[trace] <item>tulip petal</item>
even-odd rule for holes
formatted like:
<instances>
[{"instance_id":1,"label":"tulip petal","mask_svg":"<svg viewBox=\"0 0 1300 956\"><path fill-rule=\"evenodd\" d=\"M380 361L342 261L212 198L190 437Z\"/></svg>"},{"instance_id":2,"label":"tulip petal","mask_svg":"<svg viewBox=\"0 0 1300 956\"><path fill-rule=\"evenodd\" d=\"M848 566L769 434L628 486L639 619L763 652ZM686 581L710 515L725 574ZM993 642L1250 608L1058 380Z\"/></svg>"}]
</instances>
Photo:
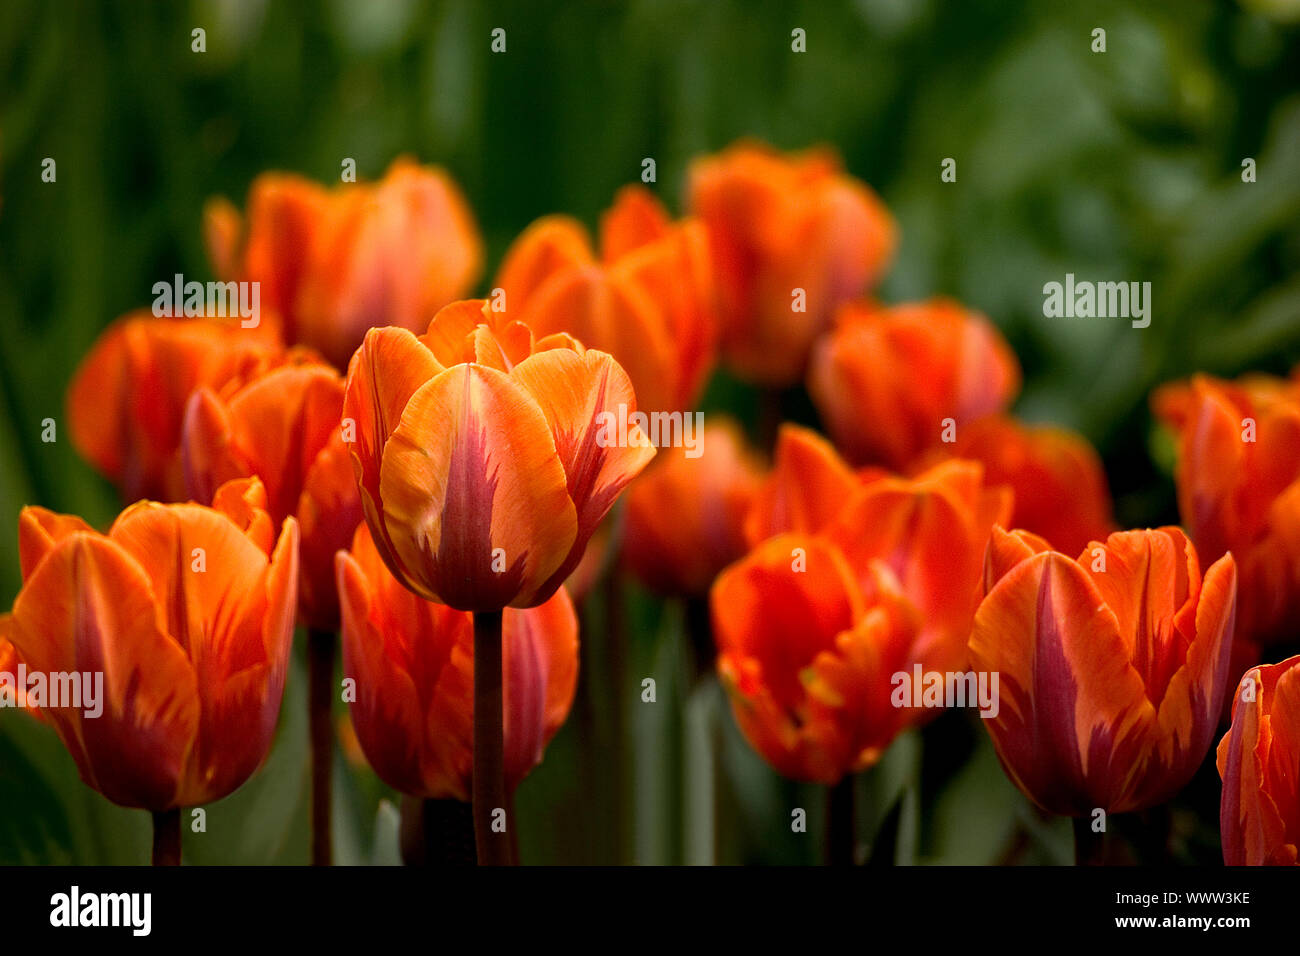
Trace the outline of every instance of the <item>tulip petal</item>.
<instances>
[{"instance_id":1,"label":"tulip petal","mask_svg":"<svg viewBox=\"0 0 1300 956\"><path fill-rule=\"evenodd\" d=\"M587 541L624 487L644 468L657 452L648 438L632 420L627 420L627 444L619 445L619 422L636 411L637 399L627 375L609 354L592 349L580 354L558 348L534 355L516 367L511 378L531 394L545 416L566 478L567 493L576 508L577 532L570 553L543 590L557 586L578 565Z\"/></svg>"},{"instance_id":2,"label":"tulip petal","mask_svg":"<svg viewBox=\"0 0 1300 956\"><path fill-rule=\"evenodd\" d=\"M343 426L355 426L355 440L351 445L351 456L367 521L380 537L380 552L399 579L405 579L395 561L395 548L384 529L381 487L381 463L386 445L395 430L412 395L444 369L431 352L410 331L394 328L371 329L349 366L342 415Z\"/></svg>"},{"instance_id":3,"label":"tulip petal","mask_svg":"<svg viewBox=\"0 0 1300 956\"><path fill-rule=\"evenodd\" d=\"M1232 648L1236 599L1236 568L1232 555L1227 555L1212 566L1203 578L1195 611L1194 637L1186 651L1186 662L1172 675L1160 698L1147 693L1157 703L1159 731L1143 791L1145 802L1156 803L1174 795L1183 783L1183 767L1198 765L1211 744L1222 714Z\"/></svg>"},{"instance_id":4,"label":"tulip petal","mask_svg":"<svg viewBox=\"0 0 1300 956\"><path fill-rule=\"evenodd\" d=\"M38 506L30 506L22 509L19 521L19 552L22 577L25 582L30 577L43 558L63 539L76 532L94 532L92 528L82 519L74 515L59 514Z\"/></svg>"},{"instance_id":5,"label":"tulip petal","mask_svg":"<svg viewBox=\"0 0 1300 956\"><path fill-rule=\"evenodd\" d=\"M818 538L804 535L783 535L770 539L720 575L710 594L720 676L730 696L734 715L748 741L782 774L796 779L836 782L856 755L842 727L834 719L811 719L818 705L809 698L803 676L822 653L835 650L837 637L861 619L865 607L852 574L840 552Z\"/></svg>"},{"instance_id":6,"label":"tulip petal","mask_svg":"<svg viewBox=\"0 0 1300 956\"><path fill-rule=\"evenodd\" d=\"M800 426L785 424L779 430L773 470L759 494L746 526L746 533L752 545L782 532L818 532L828 526L858 487L859 481L829 443L814 432Z\"/></svg>"},{"instance_id":7,"label":"tulip petal","mask_svg":"<svg viewBox=\"0 0 1300 956\"><path fill-rule=\"evenodd\" d=\"M472 625L470 615L421 599L394 579L377 552L366 525L359 526L351 552L341 552L335 557L342 621L344 674L356 681L357 700L352 705L353 725L368 761L384 781L401 792L427 798L468 800L472 752Z\"/></svg>"},{"instance_id":8,"label":"tulip petal","mask_svg":"<svg viewBox=\"0 0 1300 956\"><path fill-rule=\"evenodd\" d=\"M1116 621L1083 568L1058 553L1047 551L1019 563L1002 578L979 607L969 645L971 666L977 671L999 672L1000 705L998 717L986 721L1003 767L1019 788L1050 812L1082 816L1097 806L1116 813L1129 808L1135 775L1147 751L1149 727L1156 718L1138 673L1132 668Z\"/></svg>"},{"instance_id":9,"label":"tulip petal","mask_svg":"<svg viewBox=\"0 0 1300 956\"><path fill-rule=\"evenodd\" d=\"M573 701L578 675L578 625L572 602L562 586L548 601L534 608L506 610L503 617L504 764L508 787L512 789L541 761L545 747L567 717Z\"/></svg>"},{"instance_id":10,"label":"tulip petal","mask_svg":"<svg viewBox=\"0 0 1300 956\"><path fill-rule=\"evenodd\" d=\"M458 365L436 376L412 396L383 453L380 484L383 506L383 527L421 595L463 610L496 610L508 605L527 606L550 595L541 591L572 550L578 527L577 514L566 488L565 472L544 414L534 398L502 372L484 366Z\"/></svg>"},{"instance_id":11,"label":"tulip petal","mask_svg":"<svg viewBox=\"0 0 1300 956\"><path fill-rule=\"evenodd\" d=\"M666 235L671 227L667 211L651 191L642 186L633 185L620 188L612 205L601 217L600 226L601 260L610 263Z\"/></svg>"},{"instance_id":12,"label":"tulip petal","mask_svg":"<svg viewBox=\"0 0 1300 956\"><path fill-rule=\"evenodd\" d=\"M499 272L496 285L505 291L507 314L518 317L523 315L524 308L544 282L556 274L574 267L593 265L594 260L587 232L576 220L566 216L549 216L538 220L527 228L509 249Z\"/></svg>"},{"instance_id":13,"label":"tulip petal","mask_svg":"<svg viewBox=\"0 0 1300 956\"><path fill-rule=\"evenodd\" d=\"M104 695L102 715L89 720L79 707L43 707L42 714L57 729L86 783L120 805L160 810L174 806L179 780L197 730L199 716L195 674L184 652L162 629L151 583L140 565L112 541L94 533L82 532L67 536L41 561L15 602L11 640L30 670L47 674L78 672L103 673Z\"/></svg>"}]
</instances>

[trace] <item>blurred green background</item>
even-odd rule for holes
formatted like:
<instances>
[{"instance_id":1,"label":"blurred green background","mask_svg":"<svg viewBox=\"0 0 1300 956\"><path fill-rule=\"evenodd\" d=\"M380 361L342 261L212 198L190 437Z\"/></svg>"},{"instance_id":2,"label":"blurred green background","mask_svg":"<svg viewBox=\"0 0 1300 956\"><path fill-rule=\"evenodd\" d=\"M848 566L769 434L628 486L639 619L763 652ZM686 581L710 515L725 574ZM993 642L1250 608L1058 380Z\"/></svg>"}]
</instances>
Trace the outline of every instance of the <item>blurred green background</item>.
<instances>
[{"instance_id":1,"label":"blurred green background","mask_svg":"<svg viewBox=\"0 0 1300 956\"><path fill-rule=\"evenodd\" d=\"M881 294L891 300L949 294L988 313L1010 337L1027 371L1018 413L1079 428L1103 451L1122 525L1176 521L1166 448L1152 437L1145 397L1154 384L1195 371L1288 370L1300 357L1300 4L1292 0L1053 3L1016 0L855 0L784 3L749 0L639 0L627 3L195 0L173 3L7 0L0 10L0 605L9 606L20 584L15 541L19 507L37 503L106 525L119 506L111 489L76 456L62 430L64 390L76 363L112 318L151 301L150 285L175 273L210 277L200 237L200 208L215 193L242 203L250 180L264 169L287 169L335 183L345 156L372 179L400 152L448 167L468 194L488 243L487 284L508 242L537 215L564 210L590 223L647 156L656 158L659 195L679 209L688 160L750 134L788 149L825 141L884 196L901 223L902 247ZM622 598L631 642L625 660L606 654L603 598L589 602L584 679L573 717L518 796L524 862L810 862L820 858L821 792L779 781L741 742L712 681L694 682L679 609L631 589ZM901 739L878 769L860 779L859 835L875 862L1069 862L1069 825L1041 820L1003 777L981 728L955 713ZM82 785L56 738L22 714L0 713L0 862L145 862L149 848L147 815L114 808ZM305 862L307 858L305 673L297 662L270 763L238 793L209 809L207 834L185 834L187 862ZM396 859L393 794L339 759L336 831L340 863ZM1044 319L1041 286L1065 276L1152 282L1153 323L1142 331L1123 321ZM1209 765L1172 811L1182 860L1217 862L1217 778ZM750 414L748 390L721 377L705 405ZM658 703L640 703L641 677L658 678ZM791 833L790 812L808 808L808 833ZM61 422L58 442L40 441L45 417ZM192 28L207 30L207 53L191 53ZM957 159L957 182L939 181L943 158ZM489 32L507 30L507 52L491 53ZM57 160L57 183L40 182L43 158ZM807 53L791 53L793 28L807 31ZM1091 52L1093 28L1106 29L1106 53ZM1241 182L1244 158L1257 161L1257 183Z\"/></svg>"}]
</instances>

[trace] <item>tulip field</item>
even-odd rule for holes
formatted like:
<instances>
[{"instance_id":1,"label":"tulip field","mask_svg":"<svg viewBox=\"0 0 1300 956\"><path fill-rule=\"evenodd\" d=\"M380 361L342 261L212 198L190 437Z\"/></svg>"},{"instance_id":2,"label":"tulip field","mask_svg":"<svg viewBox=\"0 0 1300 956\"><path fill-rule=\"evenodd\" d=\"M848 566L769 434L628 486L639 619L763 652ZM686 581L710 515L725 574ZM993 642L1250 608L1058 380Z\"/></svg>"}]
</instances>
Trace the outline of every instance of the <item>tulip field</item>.
<instances>
[{"instance_id":1,"label":"tulip field","mask_svg":"<svg viewBox=\"0 0 1300 956\"><path fill-rule=\"evenodd\" d=\"M1284 0L1123 3L654 0L525 4L408 0L189 0L167 5L48 0L0 9L0 15L0 866L717 866L1223 868L1297 865L1300 845L1300 89L1300 3ZM1194 909L1171 885L1116 883L1089 911L1108 921L1159 911L1176 928L1247 926L1264 907L1232 894ZM35 916L52 927L120 925L78 869Z\"/></svg>"}]
</instances>

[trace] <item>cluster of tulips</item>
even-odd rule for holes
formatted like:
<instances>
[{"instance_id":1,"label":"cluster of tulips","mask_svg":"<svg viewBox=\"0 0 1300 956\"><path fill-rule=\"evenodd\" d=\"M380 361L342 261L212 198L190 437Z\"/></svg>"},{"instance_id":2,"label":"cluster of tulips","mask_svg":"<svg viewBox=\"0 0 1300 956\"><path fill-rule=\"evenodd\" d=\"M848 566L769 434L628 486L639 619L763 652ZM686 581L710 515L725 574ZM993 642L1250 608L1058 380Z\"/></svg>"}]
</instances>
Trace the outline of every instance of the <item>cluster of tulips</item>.
<instances>
[{"instance_id":1,"label":"cluster of tulips","mask_svg":"<svg viewBox=\"0 0 1300 956\"><path fill-rule=\"evenodd\" d=\"M260 283L260 322L129 314L104 331L69 385L67 415L75 447L132 502L103 534L79 518L29 506L20 515L21 594L0 623L0 670L103 672L107 701L96 719L53 701L31 711L58 731L86 783L114 802L154 813L156 862L179 862L180 809L224 798L255 772L272 745L296 624L306 630L312 689L314 861L328 862L331 707L340 693L363 758L388 785L415 799L470 802L479 862L514 861L513 793L567 717L578 681L578 602L612 564L703 614L701 653L726 690L744 737L782 776L834 786L875 764L899 734L937 712L896 694L897 674L997 673L1000 703L985 724L1007 775L1043 812L1081 817L1141 810L1169 800L1191 779L1230 713L1218 750L1224 859L1229 863L1295 863L1300 842L1300 657L1264 665L1270 649L1293 637L1300 604L1300 380L1196 378L1158 391L1153 408L1179 436L1178 494L1186 529L1117 530L1100 458L1081 436L1010 416L1022 379L1015 355L989 320L951 300L886 305L870 295L896 250L897 228L883 203L823 148L789 155L746 141L691 165L686 216L676 220L645 186L625 187L602 218L597 237L564 215L538 220L508 250L485 300L465 300L483 273L482 246L471 209L444 172L399 159L379 182L326 188L293 175L265 174L253 183L244 211L214 199L203 222L213 269L223 281ZM601 440L601 416L692 410L717 363L757 389L765 425L752 442L738 423L713 415L698 456L653 444L634 424L623 443ZM804 384L830 436L779 420L782 393ZM626 488L621 522L604 520ZM334 679L340 633L343 683Z\"/></svg>"}]
</instances>

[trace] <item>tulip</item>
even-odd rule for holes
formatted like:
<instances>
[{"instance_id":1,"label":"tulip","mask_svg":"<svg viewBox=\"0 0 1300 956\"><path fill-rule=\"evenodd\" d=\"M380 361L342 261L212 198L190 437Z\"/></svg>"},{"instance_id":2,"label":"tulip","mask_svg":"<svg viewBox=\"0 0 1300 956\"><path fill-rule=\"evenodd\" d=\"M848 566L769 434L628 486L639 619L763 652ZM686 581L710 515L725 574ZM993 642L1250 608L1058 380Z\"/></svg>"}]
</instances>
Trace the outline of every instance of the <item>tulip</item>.
<instances>
[{"instance_id":1,"label":"tulip","mask_svg":"<svg viewBox=\"0 0 1300 956\"><path fill-rule=\"evenodd\" d=\"M1216 765L1223 782L1220 817L1224 864L1229 865L1297 865L1300 839L1300 655L1272 665L1253 667L1243 678L1233 699L1231 728L1219 742Z\"/></svg>"},{"instance_id":2,"label":"tulip","mask_svg":"<svg viewBox=\"0 0 1300 956\"><path fill-rule=\"evenodd\" d=\"M24 583L10 614L0 618L0 639L11 643L30 671L48 674L80 672L103 674L104 699L99 717L87 717L82 708L47 702L41 715L58 733L86 783L117 804L155 813L155 850L168 845L179 859L179 808L218 800L242 785L270 751L288 664L296 599L298 527L287 518L277 540L260 481L234 481L220 488L212 505L138 503L124 510L105 535L76 518L29 506L19 518Z\"/></svg>"},{"instance_id":3,"label":"tulip","mask_svg":"<svg viewBox=\"0 0 1300 956\"><path fill-rule=\"evenodd\" d=\"M586 543L619 494L656 452L632 419L638 405L627 375L609 354L584 347L566 334L536 339L525 325L498 320L484 301L458 302L440 312L420 339L400 328L372 329L350 365L342 414L356 425L357 440L350 448L365 515L380 553L397 578L421 596L461 610L488 611L543 604L577 565ZM616 445L617 421L628 421L626 447Z\"/></svg>"},{"instance_id":4,"label":"tulip","mask_svg":"<svg viewBox=\"0 0 1300 956\"><path fill-rule=\"evenodd\" d=\"M268 510L275 523L295 515L301 532L298 618L308 628L313 811L312 862L328 866L331 860L331 800L333 675L339 614L333 567L334 553L348 545L362 517L360 500L340 425L344 383L338 372L324 362L302 359L264 373L224 396L202 386L190 396L184 425L182 455L189 496L206 504L226 480L259 475L267 490Z\"/></svg>"},{"instance_id":5,"label":"tulip","mask_svg":"<svg viewBox=\"0 0 1300 956\"><path fill-rule=\"evenodd\" d=\"M1155 414L1178 433L1177 488L1180 514L1199 550L1209 561L1231 550L1240 564L1241 594L1238 642L1254 650L1258 644L1273 644L1296 637L1295 619L1300 613L1300 383L1255 375L1230 383L1198 374L1189 383L1167 386L1154 393ZM1258 655L1241 663L1258 661Z\"/></svg>"},{"instance_id":6,"label":"tulip","mask_svg":"<svg viewBox=\"0 0 1300 956\"><path fill-rule=\"evenodd\" d=\"M1031 800L1048 812L1077 817L1142 810L1167 801L1185 785L1201 763L1211 743L1225 694L1236 600L1236 567L1231 554L1219 559L1202 576L1195 548L1178 528L1117 532L1073 560L1031 534L996 529L989 543L985 573L987 593L977 612L969 646L971 666L981 672L998 672L1001 698L997 716L985 722L1009 779Z\"/></svg>"},{"instance_id":7,"label":"tulip","mask_svg":"<svg viewBox=\"0 0 1300 956\"><path fill-rule=\"evenodd\" d=\"M981 416L1003 411L1015 397L1020 387L1020 368L1013 353L996 328L985 317L946 299L884 307L870 302L850 302L837 312L834 327L815 347L808 378L809 392L838 448L855 464L878 464L903 472L913 466L923 453L960 434L963 427Z\"/></svg>"},{"instance_id":8,"label":"tulip","mask_svg":"<svg viewBox=\"0 0 1300 956\"><path fill-rule=\"evenodd\" d=\"M587 349L566 333L536 338L522 322L501 320L483 300L454 303L437 314L423 337L399 328L372 329L349 365L343 419L356 425L356 441L350 448L366 521L380 555L396 579L422 597L474 613L474 760L472 805L480 863L508 863L510 846L492 820L506 802L502 715L502 608L543 605L580 562L586 543L621 491L656 453L635 419L636 399L626 373L608 353Z\"/></svg>"},{"instance_id":9,"label":"tulip","mask_svg":"<svg viewBox=\"0 0 1300 956\"><path fill-rule=\"evenodd\" d=\"M673 224L659 202L644 187L626 187L619 193L612 208L602 217L599 258L581 224L566 216L547 216L529 227L507 252L495 286L504 295L505 315L523 322L539 336L566 331L588 346L609 352L625 369L636 392L639 405L647 411L681 411L694 407L714 361L716 330L707 240L703 225L692 219Z\"/></svg>"},{"instance_id":10,"label":"tulip","mask_svg":"<svg viewBox=\"0 0 1300 956\"><path fill-rule=\"evenodd\" d=\"M342 599L344 673L356 683L356 700L350 709L355 732L368 762L386 783L403 793L426 799L470 800L473 738L472 704L474 660L472 614L422 600L398 582L384 564L365 525L359 527L351 549L336 555L338 589ZM578 669L577 618L567 592L561 587L544 604L528 609L508 609L503 616L504 772L510 793L540 761L546 746L567 717L575 694Z\"/></svg>"},{"instance_id":11,"label":"tulip","mask_svg":"<svg viewBox=\"0 0 1300 956\"><path fill-rule=\"evenodd\" d=\"M117 485L124 498L131 501L144 497L171 501L184 500L186 492L179 450L186 399L195 388L205 385L220 393L283 361L282 348L264 333L214 321L155 318L144 311L125 316L102 334L77 370L68 391L67 410L73 445L94 467Z\"/></svg>"},{"instance_id":12,"label":"tulip","mask_svg":"<svg viewBox=\"0 0 1300 956\"><path fill-rule=\"evenodd\" d=\"M28 704L26 698L26 687L18 685L17 679L19 661L15 647L7 640L0 636L0 675L6 675L1 682L5 686L0 686L0 706L9 707L20 707L32 710L33 716L39 716L39 711ZM7 627L8 616L0 617L0 634L7 632L2 629ZM4 698L7 692L13 695L8 699Z\"/></svg>"},{"instance_id":13,"label":"tulip","mask_svg":"<svg viewBox=\"0 0 1300 956\"><path fill-rule=\"evenodd\" d=\"M839 160L828 147L784 155L755 142L741 142L716 155L697 160L690 169L689 207L707 226L722 315L722 352L731 367L743 378L771 386L788 386L802 378L814 338L826 328L837 305L866 291L882 274L897 247L896 224L884 205L866 185L842 172Z\"/></svg>"},{"instance_id":14,"label":"tulip","mask_svg":"<svg viewBox=\"0 0 1300 956\"><path fill-rule=\"evenodd\" d=\"M205 235L213 265L223 280L260 282L261 306L287 343L312 346L338 368L344 368L369 327L394 325L413 330L423 329L438 309L469 292L482 270L482 245L472 213L455 183L444 171L399 157L377 184L348 184L331 191L302 177L280 173L264 173L250 187L246 219L226 200L212 200L205 211Z\"/></svg>"},{"instance_id":15,"label":"tulip","mask_svg":"<svg viewBox=\"0 0 1300 956\"><path fill-rule=\"evenodd\" d=\"M989 415L956 429L956 441L942 446L921 460L926 465L951 457L980 461L988 483L1010 486L1015 496L1011 524L1045 538L1064 553L1077 553L1093 540L1105 540L1115 529L1106 475L1097 453L1083 437L1071 431L1051 426L1026 425L1004 415Z\"/></svg>"},{"instance_id":16,"label":"tulip","mask_svg":"<svg viewBox=\"0 0 1300 956\"><path fill-rule=\"evenodd\" d=\"M671 449L629 489L625 515L623 557L636 575L651 588L666 595L694 597L705 595L719 571L744 555L748 547L743 527L762 478L763 466L734 420L713 418L704 429L697 455L692 458L687 449Z\"/></svg>"},{"instance_id":17,"label":"tulip","mask_svg":"<svg viewBox=\"0 0 1300 956\"><path fill-rule=\"evenodd\" d=\"M718 674L731 700L734 717L749 743L784 777L833 785L847 775L874 766L890 743L916 716L914 708L892 706L892 675L911 669L920 620L916 611L878 569L870 596L860 585L857 572L834 545L814 535L787 534L771 538L720 575L712 591L712 610L718 646Z\"/></svg>"},{"instance_id":18,"label":"tulip","mask_svg":"<svg viewBox=\"0 0 1300 956\"><path fill-rule=\"evenodd\" d=\"M836 545L859 576L861 585L870 591L879 572L886 572L922 616L914 653L926 670L953 671L964 666L966 641L980 595L980 577L985 545L993 525L1008 521L1012 498L1007 488L986 485L980 463L958 460L944 462L910 479L868 469L854 473L823 438L803 428L785 425L779 436L773 471L758 495L746 525L751 543L784 532L817 533Z\"/></svg>"},{"instance_id":19,"label":"tulip","mask_svg":"<svg viewBox=\"0 0 1300 956\"><path fill-rule=\"evenodd\" d=\"M344 394L344 380L332 367L319 361L303 360L272 369L223 394L202 385L189 397L183 428L182 463L190 498L208 504L222 484L234 478L258 476L265 486L270 516L277 523L292 515L296 517L301 531L299 599L299 618L309 629L337 631L339 614L333 567L334 552L347 547L362 517L360 499L340 423Z\"/></svg>"}]
</instances>

